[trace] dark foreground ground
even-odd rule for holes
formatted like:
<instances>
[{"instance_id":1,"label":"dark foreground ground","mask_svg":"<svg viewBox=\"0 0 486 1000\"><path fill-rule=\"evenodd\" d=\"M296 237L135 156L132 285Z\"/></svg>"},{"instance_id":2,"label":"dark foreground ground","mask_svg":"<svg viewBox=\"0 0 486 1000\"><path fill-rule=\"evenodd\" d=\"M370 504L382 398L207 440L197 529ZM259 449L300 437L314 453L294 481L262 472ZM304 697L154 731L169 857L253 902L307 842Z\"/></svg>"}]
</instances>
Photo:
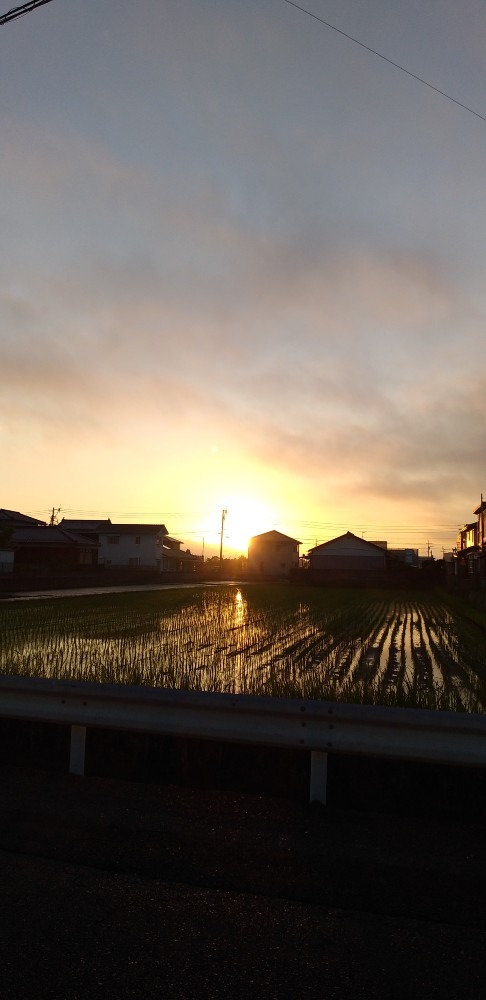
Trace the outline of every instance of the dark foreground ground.
<instances>
[{"instance_id":1,"label":"dark foreground ground","mask_svg":"<svg viewBox=\"0 0 486 1000\"><path fill-rule=\"evenodd\" d=\"M281 799L97 778L84 778L4 765L0 769L0 981L3 1000L88 1000L130 998L325 998L346 1000L438 997L477 1000L483 996L486 970L486 860L484 823L315 807Z\"/></svg>"}]
</instances>

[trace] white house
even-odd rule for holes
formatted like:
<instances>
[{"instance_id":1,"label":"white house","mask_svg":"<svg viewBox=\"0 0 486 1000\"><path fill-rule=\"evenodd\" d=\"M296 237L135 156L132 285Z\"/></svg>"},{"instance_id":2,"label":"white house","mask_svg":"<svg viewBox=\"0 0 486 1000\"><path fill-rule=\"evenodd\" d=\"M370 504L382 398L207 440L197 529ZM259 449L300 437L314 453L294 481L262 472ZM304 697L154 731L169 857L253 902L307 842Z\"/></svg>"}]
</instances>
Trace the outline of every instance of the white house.
<instances>
[{"instance_id":1,"label":"white house","mask_svg":"<svg viewBox=\"0 0 486 1000\"><path fill-rule=\"evenodd\" d=\"M276 530L272 530L250 538L248 549L248 573L253 576L269 577L284 577L289 575L291 571L299 567L299 547L301 542Z\"/></svg>"},{"instance_id":2,"label":"white house","mask_svg":"<svg viewBox=\"0 0 486 1000\"><path fill-rule=\"evenodd\" d=\"M124 567L162 570L162 538L168 533L164 525L130 524L113 524L110 518L96 521L64 519L59 524L68 530L84 534L98 543L98 565L117 568Z\"/></svg>"},{"instance_id":3,"label":"white house","mask_svg":"<svg viewBox=\"0 0 486 1000\"><path fill-rule=\"evenodd\" d=\"M72 520L62 518L61 526L77 533L82 533L98 542L98 564L107 568L151 569L160 572L193 572L200 560L186 551L181 550L181 541L171 537L164 524L113 524L110 518L96 521L82 520Z\"/></svg>"},{"instance_id":4,"label":"white house","mask_svg":"<svg viewBox=\"0 0 486 1000\"><path fill-rule=\"evenodd\" d=\"M164 525L128 524L111 524L108 528L101 530L98 536L99 540L99 563L108 567L124 567L154 569L162 570L162 557L163 537L168 533Z\"/></svg>"},{"instance_id":5,"label":"white house","mask_svg":"<svg viewBox=\"0 0 486 1000\"><path fill-rule=\"evenodd\" d=\"M347 576L351 577L382 573L386 570L387 562L385 543L369 542L348 531L343 535L314 547L308 553L307 557L312 574L332 577Z\"/></svg>"}]
</instances>

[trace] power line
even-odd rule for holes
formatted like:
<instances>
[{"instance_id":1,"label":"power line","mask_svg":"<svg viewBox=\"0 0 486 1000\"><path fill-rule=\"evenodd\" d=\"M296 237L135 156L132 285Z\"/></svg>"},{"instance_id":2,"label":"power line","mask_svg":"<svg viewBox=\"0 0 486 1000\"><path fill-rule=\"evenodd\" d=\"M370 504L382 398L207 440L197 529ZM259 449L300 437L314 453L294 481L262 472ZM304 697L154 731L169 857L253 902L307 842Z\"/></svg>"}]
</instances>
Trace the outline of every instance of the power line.
<instances>
[{"instance_id":1,"label":"power line","mask_svg":"<svg viewBox=\"0 0 486 1000\"><path fill-rule=\"evenodd\" d=\"M283 2L311 18L372 54L433 91L484 122L486 122L486 117L431 83L362 41L334 25L323 18L291 0L283 0ZM30 0L32 1L12 9L5 14L0 16L0 26L20 17L52 1L50 0Z\"/></svg>"},{"instance_id":2,"label":"power line","mask_svg":"<svg viewBox=\"0 0 486 1000\"><path fill-rule=\"evenodd\" d=\"M444 522L425 523L421 522L406 522L400 521L395 523L372 521L357 522L351 517L346 521L339 522L310 519L280 517L279 521L309 529L334 530L348 527L351 522L355 528L377 531L396 531L405 532L412 531L429 532L443 530L458 530L458 523ZM62 507L63 513L74 514L99 518L111 516L123 518L146 517L169 518L184 518L220 516L219 511L209 509L169 511L121 511ZM39 507L35 512L40 512Z\"/></svg>"},{"instance_id":3,"label":"power line","mask_svg":"<svg viewBox=\"0 0 486 1000\"><path fill-rule=\"evenodd\" d=\"M44 5L52 1L50 0L30 0L32 1L12 9L5 14L0 16L0 26L26 14L40 6Z\"/></svg>"},{"instance_id":4,"label":"power line","mask_svg":"<svg viewBox=\"0 0 486 1000\"><path fill-rule=\"evenodd\" d=\"M449 94L419 76L363 42L317 15L296 3L292 0L283 0L283 2L293 7L302 13L307 15L332 30L404 73L418 82L432 90L466 111L485 122L486 122L486 117L456 99Z\"/></svg>"}]
</instances>

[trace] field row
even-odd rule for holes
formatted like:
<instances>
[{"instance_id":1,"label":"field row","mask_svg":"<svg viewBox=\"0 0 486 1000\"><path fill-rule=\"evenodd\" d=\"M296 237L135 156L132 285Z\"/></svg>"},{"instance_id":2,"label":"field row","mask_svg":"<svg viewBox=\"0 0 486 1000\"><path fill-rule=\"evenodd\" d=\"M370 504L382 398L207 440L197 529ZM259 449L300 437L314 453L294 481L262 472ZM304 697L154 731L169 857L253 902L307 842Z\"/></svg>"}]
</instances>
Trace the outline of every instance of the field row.
<instances>
[{"instance_id":1,"label":"field row","mask_svg":"<svg viewBox=\"0 0 486 1000\"><path fill-rule=\"evenodd\" d=\"M473 622L444 596L393 595L366 591L303 590L286 587L227 587L183 591L65 599L24 604L0 604L0 673L194 689L406 705L454 710L483 711L486 703L486 634L482 625Z\"/></svg>"}]
</instances>

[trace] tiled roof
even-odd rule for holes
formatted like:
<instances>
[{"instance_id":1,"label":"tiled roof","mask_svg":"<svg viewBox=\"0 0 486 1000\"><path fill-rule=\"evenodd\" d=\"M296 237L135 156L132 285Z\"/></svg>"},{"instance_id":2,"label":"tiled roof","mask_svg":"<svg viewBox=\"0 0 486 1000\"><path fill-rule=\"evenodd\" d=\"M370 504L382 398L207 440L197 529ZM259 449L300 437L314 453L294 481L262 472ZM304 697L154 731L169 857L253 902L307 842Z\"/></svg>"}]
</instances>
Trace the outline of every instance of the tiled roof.
<instances>
[{"instance_id":1,"label":"tiled roof","mask_svg":"<svg viewBox=\"0 0 486 1000\"><path fill-rule=\"evenodd\" d=\"M163 558L168 559L172 559L178 562L183 561L191 562L200 558L191 553L175 549L167 548L163 547L162 554Z\"/></svg>"},{"instance_id":2,"label":"tiled roof","mask_svg":"<svg viewBox=\"0 0 486 1000\"><path fill-rule=\"evenodd\" d=\"M138 535L156 535L160 533L168 535L167 528L162 524L148 524L112 523L111 518L98 520L68 519L63 518L60 523L61 527L71 531L85 532L95 534Z\"/></svg>"},{"instance_id":3,"label":"tiled roof","mask_svg":"<svg viewBox=\"0 0 486 1000\"><path fill-rule=\"evenodd\" d=\"M74 530L79 531L96 532L106 527L111 527L111 519L97 520L70 519L62 518L60 525L63 528L70 531Z\"/></svg>"},{"instance_id":4,"label":"tiled roof","mask_svg":"<svg viewBox=\"0 0 486 1000\"><path fill-rule=\"evenodd\" d=\"M98 544L91 541L82 535L67 531L58 526L34 526L20 527L14 529L13 533L12 544L14 548L31 545L46 547L89 546L93 547Z\"/></svg>"},{"instance_id":5,"label":"tiled roof","mask_svg":"<svg viewBox=\"0 0 486 1000\"><path fill-rule=\"evenodd\" d=\"M169 534L164 524L128 524L124 523L120 524L110 524L107 529L103 528L103 533L107 534L130 535L156 535L161 532L165 535Z\"/></svg>"},{"instance_id":6,"label":"tiled roof","mask_svg":"<svg viewBox=\"0 0 486 1000\"><path fill-rule=\"evenodd\" d=\"M42 525L46 523L39 519L33 518L16 511L1 508L0 511L0 521L5 521L18 523L24 525Z\"/></svg>"}]
</instances>

